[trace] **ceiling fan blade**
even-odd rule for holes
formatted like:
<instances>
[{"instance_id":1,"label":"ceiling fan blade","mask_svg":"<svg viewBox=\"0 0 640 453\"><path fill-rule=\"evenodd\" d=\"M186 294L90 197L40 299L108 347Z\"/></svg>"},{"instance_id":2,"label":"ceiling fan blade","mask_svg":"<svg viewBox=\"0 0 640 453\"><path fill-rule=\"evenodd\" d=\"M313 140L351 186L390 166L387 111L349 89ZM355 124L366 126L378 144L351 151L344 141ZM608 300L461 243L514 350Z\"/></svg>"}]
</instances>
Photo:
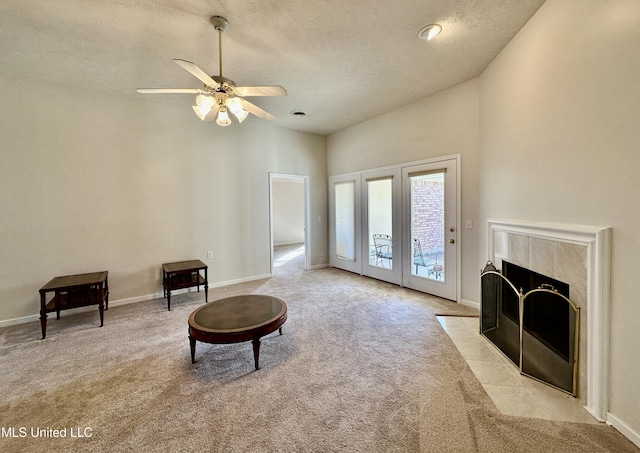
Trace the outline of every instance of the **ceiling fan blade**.
<instances>
[{"instance_id":1,"label":"ceiling fan blade","mask_svg":"<svg viewBox=\"0 0 640 453\"><path fill-rule=\"evenodd\" d=\"M243 100L243 108L247 111L256 116L260 118L268 121L272 121L276 119L276 117L246 100Z\"/></svg>"},{"instance_id":2,"label":"ceiling fan blade","mask_svg":"<svg viewBox=\"0 0 640 453\"><path fill-rule=\"evenodd\" d=\"M217 88L221 85L213 79L197 66L193 63L185 60L177 59L172 60L189 72L204 83L204 84L214 88Z\"/></svg>"},{"instance_id":3,"label":"ceiling fan blade","mask_svg":"<svg viewBox=\"0 0 640 453\"><path fill-rule=\"evenodd\" d=\"M137 90L138 93L151 94L199 94L203 92L203 90L190 88L142 88Z\"/></svg>"},{"instance_id":4,"label":"ceiling fan blade","mask_svg":"<svg viewBox=\"0 0 640 453\"><path fill-rule=\"evenodd\" d=\"M234 91L235 91L237 95L244 96L287 96L287 91L281 86L247 86L245 87L236 87Z\"/></svg>"}]
</instances>

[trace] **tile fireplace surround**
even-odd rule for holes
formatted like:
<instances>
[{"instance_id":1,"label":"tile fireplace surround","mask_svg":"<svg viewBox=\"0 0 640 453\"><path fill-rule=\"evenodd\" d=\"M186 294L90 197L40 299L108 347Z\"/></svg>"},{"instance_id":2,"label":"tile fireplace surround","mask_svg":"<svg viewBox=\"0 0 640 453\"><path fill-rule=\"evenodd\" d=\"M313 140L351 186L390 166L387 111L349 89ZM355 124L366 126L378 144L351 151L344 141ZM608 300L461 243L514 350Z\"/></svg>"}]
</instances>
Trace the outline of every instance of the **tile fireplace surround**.
<instances>
[{"instance_id":1,"label":"tile fireplace surround","mask_svg":"<svg viewBox=\"0 0 640 453\"><path fill-rule=\"evenodd\" d=\"M570 284L570 299L581 307L578 391L578 398L589 413L599 421L605 421L608 407L608 372L610 249L611 229L591 226L534 223L498 220L488 220L487 256L498 269L502 269L502 259Z\"/></svg>"}]
</instances>

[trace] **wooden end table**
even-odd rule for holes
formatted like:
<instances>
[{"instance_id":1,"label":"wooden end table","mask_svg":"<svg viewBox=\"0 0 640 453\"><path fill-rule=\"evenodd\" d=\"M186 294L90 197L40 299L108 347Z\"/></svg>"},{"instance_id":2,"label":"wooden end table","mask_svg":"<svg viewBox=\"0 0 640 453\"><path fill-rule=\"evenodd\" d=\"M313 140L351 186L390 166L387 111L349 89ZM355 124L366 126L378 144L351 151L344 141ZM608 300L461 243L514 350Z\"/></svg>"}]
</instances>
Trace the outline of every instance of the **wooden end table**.
<instances>
[{"instance_id":1,"label":"wooden end table","mask_svg":"<svg viewBox=\"0 0 640 453\"><path fill-rule=\"evenodd\" d=\"M175 290L197 286L198 293L200 290L200 285L204 286L205 291L205 302L208 302L208 266L199 260L180 261L179 262L167 263L162 264L163 274L163 283L164 297L167 298L168 306L168 310L171 311L170 303L171 291ZM204 269L204 278L199 272Z\"/></svg>"},{"instance_id":2,"label":"wooden end table","mask_svg":"<svg viewBox=\"0 0 640 453\"><path fill-rule=\"evenodd\" d=\"M56 277L50 281L39 290L41 303L40 312L40 316L42 335L43 340L46 336L47 313L55 311L57 315L56 319L60 319L60 311L68 309L83 307L83 306L98 305L100 314L100 325L102 328L104 321L104 310L108 310L108 271L99 272ZM49 292L53 292L54 296L47 304L46 295Z\"/></svg>"},{"instance_id":3,"label":"wooden end table","mask_svg":"<svg viewBox=\"0 0 640 453\"><path fill-rule=\"evenodd\" d=\"M280 299L272 296L251 294L235 296L221 299L196 309L189 317L189 335L192 363L195 363L195 353L196 341L217 344L226 344L252 341L253 346L255 369L259 369L260 338L279 329L280 335L282 335L282 326L287 319L287 305Z\"/></svg>"}]
</instances>

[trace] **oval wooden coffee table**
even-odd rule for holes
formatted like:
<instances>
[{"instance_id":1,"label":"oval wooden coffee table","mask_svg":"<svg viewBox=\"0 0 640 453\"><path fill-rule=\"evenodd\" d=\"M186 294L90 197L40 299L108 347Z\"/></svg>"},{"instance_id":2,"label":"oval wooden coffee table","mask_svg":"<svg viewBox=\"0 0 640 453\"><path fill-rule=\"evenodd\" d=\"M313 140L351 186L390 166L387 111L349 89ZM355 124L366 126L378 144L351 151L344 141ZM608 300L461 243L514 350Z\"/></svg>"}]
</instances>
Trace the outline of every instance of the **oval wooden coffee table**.
<instances>
[{"instance_id":1,"label":"oval wooden coffee table","mask_svg":"<svg viewBox=\"0 0 640 453\"><path fill-rule=\"evenodd\" d=\"M195 351L196 341L217 344L226 344L252 341L255 365L255 369L259 370L259 362L260 338L279 329L282 336L282 326L287 318L287 305L280 299L271 295L242 295L225 298L208 303L192 312L188 321L192 363L195 363Z\"/></svg>"}]
</instances>

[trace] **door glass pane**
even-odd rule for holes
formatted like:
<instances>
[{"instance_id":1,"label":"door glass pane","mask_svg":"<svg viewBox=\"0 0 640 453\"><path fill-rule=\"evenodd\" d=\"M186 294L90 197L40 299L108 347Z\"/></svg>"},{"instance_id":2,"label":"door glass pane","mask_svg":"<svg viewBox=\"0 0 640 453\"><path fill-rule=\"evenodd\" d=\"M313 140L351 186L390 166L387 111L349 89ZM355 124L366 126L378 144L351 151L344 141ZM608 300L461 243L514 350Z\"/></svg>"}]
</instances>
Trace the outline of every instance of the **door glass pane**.
<instances>
[{"instance_id":1,"label":"door glass pane","mask_svg":"<svg viewBox=\"0 0 640 453\"><path fill-rule=\"evenodd\" d=\"M355 261L355 181L348 181L335 184L335 195L336 249L336 256L339 258Z\"/></svg>"},{"instance_id":2,"label":"door glass pane","mask_svg":"<svg viewBox=\"0 0 640 453\"><path fill-rule=\"evenodd\" d=\"M444 213L444 181L445 173L443 169L438 171L421 174L409 175L410 184L411 216L411 244L413 248L413 255L411 275L444 282L444 238L445 234Z\"/></svg>"},{"instance_id":3,"label":"door glass pane","mask_svg":"<svg viewBox=\"0 0 640 453\"><path fill-rule=\"evenodd\" d=\"M393 257L392 234L392 178L384 178L367 181L368 218L369 246L369 264L373 266L381 267L389 269L393 269L392 255Z\"/></svg>"}]
</instances>

